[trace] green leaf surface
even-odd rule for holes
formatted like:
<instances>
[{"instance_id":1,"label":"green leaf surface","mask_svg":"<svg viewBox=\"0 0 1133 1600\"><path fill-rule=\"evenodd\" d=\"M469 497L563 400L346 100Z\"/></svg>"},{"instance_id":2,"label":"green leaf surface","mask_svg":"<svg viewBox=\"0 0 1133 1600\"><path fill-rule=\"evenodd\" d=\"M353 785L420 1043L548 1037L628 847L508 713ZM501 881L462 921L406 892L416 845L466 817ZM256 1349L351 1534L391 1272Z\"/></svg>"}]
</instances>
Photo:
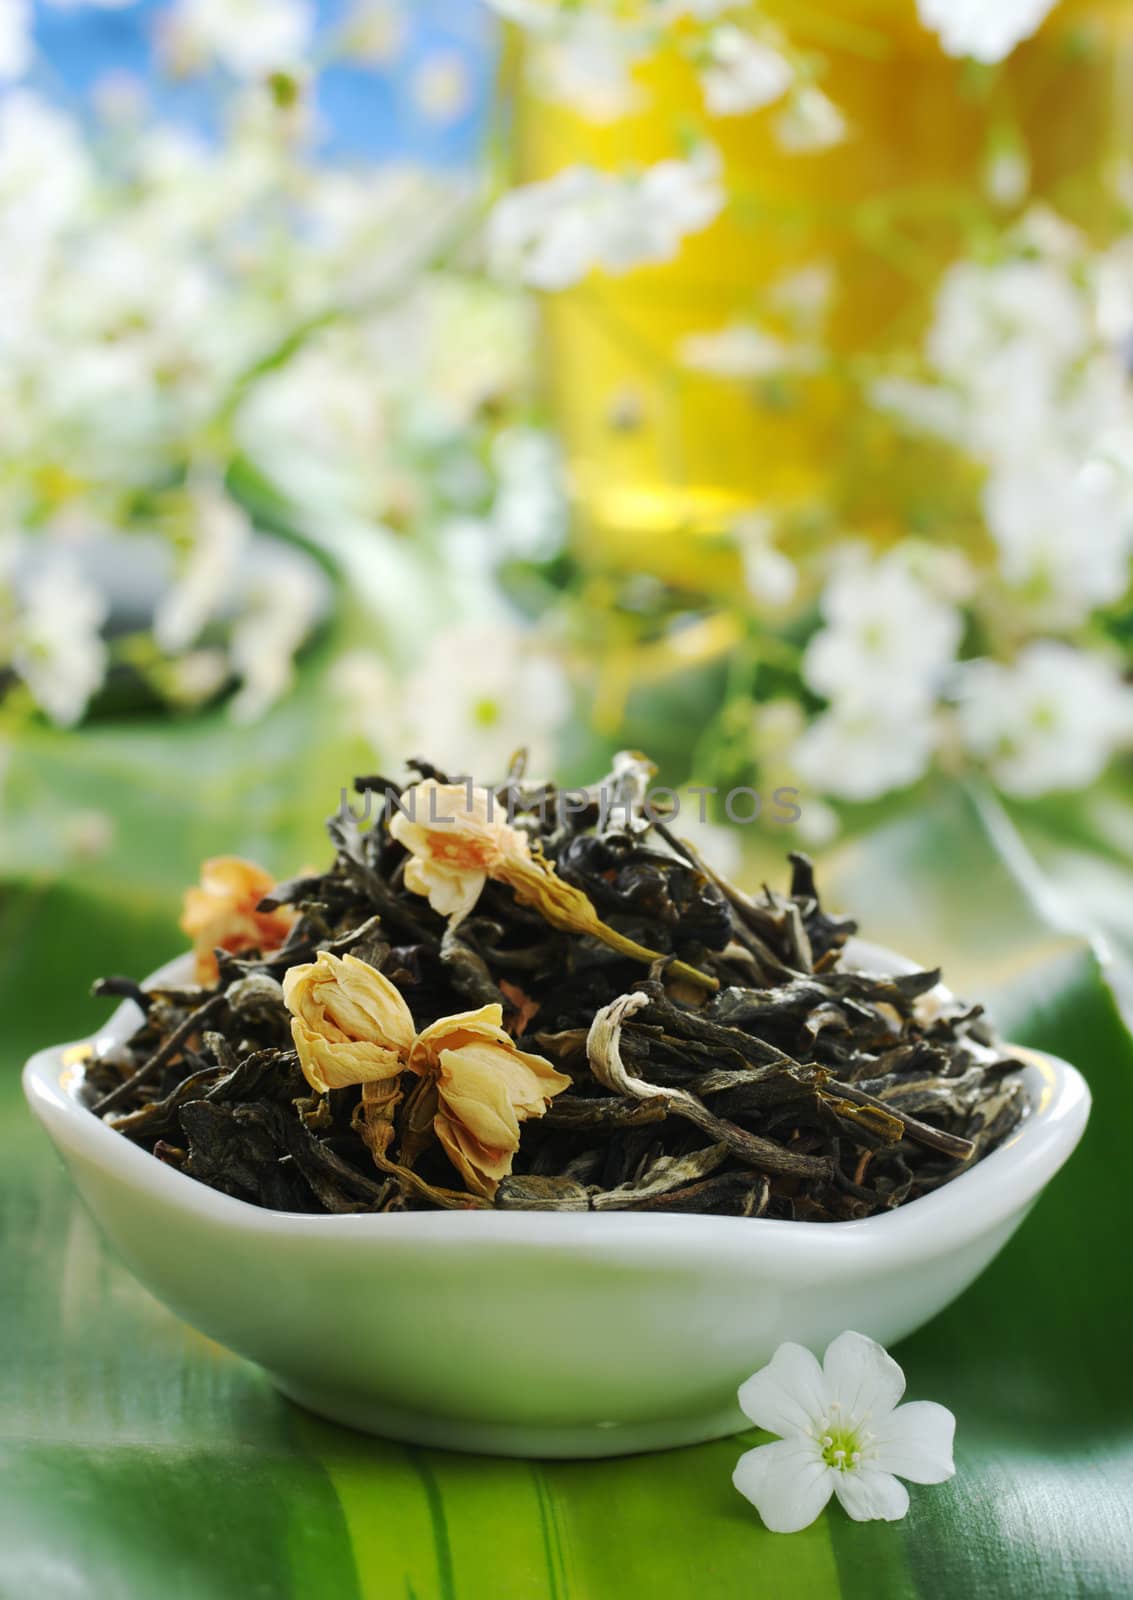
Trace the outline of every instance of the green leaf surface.
<instances>
[{"instance_id":1,"label":"green leaf surface","mask_svg":"<svg viewBox=\"0 0 1133 1600\"><path fill-rule=\"evenodd\" d=\"M898 1349L912 1397L940 1400L958 1415L957 1478L943 1487L912 1489L912 1510L903 1525L853 1524L835 1506L802 1535L771 1536L730 1486L731 1466L757 1434L681 1451L595 1463L497 1461L387 1444L312 1418L278 1397L258 1371L195 1333L156 1304L105 1251L20 1095L17 1068L35 1047L90 1031L106 1012L87 992L101 971L147 972L176 947L174 887L193 875L197 855L237 843L214 835L243 804L236 761L223 802L202 824L187 800L182 829L148 816L144 795L125 796L108 777L104 803L130 815L131 844L154 864L136 883L127 870L61 877L43 869L8 891L0 908L0 994L5 1022L0 1070L0 1348L0 1600L199 1600L323 1600L732 1600L741 1595L807 1600L812 1596L1119 1600L1133 1591L1133 1394L1127 1356L1133 1327L1128 1144L1133 1125L1133 1048L1092 948L1053 923L1025 851L991 803L947 791L918 816L898 819L831 862L840 904L853 907L869 933L926 960L942 960L957 986L990 999L1014 1036L1066 1055L1089 1075L1096 1107L1084 1144L991 1270L950 1310ZM254 828L272 865L286 867L295 848L313 849L312 818L334 805L341 774L329 766L303 778L292 809L265 810ZM170 745L157 765L161 775L177 770Z\"/></svg>"}]
</instances>

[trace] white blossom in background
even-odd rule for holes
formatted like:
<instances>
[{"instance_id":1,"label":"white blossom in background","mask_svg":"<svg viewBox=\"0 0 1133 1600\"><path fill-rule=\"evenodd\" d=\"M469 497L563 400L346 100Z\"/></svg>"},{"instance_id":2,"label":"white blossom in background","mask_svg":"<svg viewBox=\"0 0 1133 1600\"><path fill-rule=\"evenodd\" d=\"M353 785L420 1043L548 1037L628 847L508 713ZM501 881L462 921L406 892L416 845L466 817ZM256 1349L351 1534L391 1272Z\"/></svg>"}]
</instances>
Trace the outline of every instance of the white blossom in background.
<instances>
[{"instance_id":1,"label":"white blossom in background","mask_svg":"<svg viewBox=\"0 0 1133 1600\"><path fill-rule=\"evenodd\" d=\"M1133 299L1124 276L1130 257L1119 248L1095 258L1082 237L1051 212L1035 209L1014 235L1017 246L1033 254L991 265L960 262L944 276L925 350L937 383L891 376L873 387L873 401L912 426L960 446L987 469L981 504L996 555L996 581L986 581L975 601L994 633L1006 620L1012 631L1068 631L1086 623L1093 613L1119 601L1129 587L1133 549L1133 405L1123 348L1133 319Z\"/></svg>"},{"instance_id":2,"label":"white blossom in background","mask_svg":"<svg viewBox=\"0 0 1133 1600\"><path fill-rule=\"evenodd\" d=\"M280 561L258 574L232 630L228 656L240 684L229 709L232 720L244 723L256 720L291 688L295 677L294 657L312 629L320 608L320 597L304 569Z\"/></svg>"},{"instance_id":3,"label":"white blossom in background","mask_svg":"<svg viewBox=\"0 0 1133 1600\"><path fill-rule=\"evenodd\" d=\"M716 116L735 116L761 109L781 99L794 82L795 72L790 62L775 48L733 24L725 24L711 31L706 46L707 59L699 74L707 109Z\"/></svg>"},{"instance_id":4,"label":"white blossom in background","mask_svg":"<svg viewBox=\"0 0 1133 1600\"><path fill-rule=\"evenodd\" d=\"M506 409L523 392L531 370L536 327L530 302L486 280L436 274L425 278L404 303L404 309L370 325L374 335L370 343L375 365L396 360L390 341L400 335L413 352L403 374L390 390L410 401L417 417L426 409L433 420L431 436L450 435L472 424L487 409Z\"/></svg>"},{"instance_id":5,"label":"white blossom in background","mask_svg":"<svg viewBox=\"0 0 1133 1600\"><path fill-rule=\"evenodd\" d=\"M992 267L963 262L948 270L938 291L934 320L925 344L928 361L945 384L942 389L926 388L920 415L910 419L937 431L987 461L1028 454L1037 444L1061 437L1066 448L1072 427L1078 447L1086 448L1093 420L1080 410L1076 417L1067 401L1075 394L1090 395L1074 374L1090 351L1092 336L1088 305L1067 269L1048 260L1010 260Z\"/></svg>"},{"instance_id":6,"label":"white blossom in background","mask_svg":"<svg viewBox=\"0 0 1133 1600\"><path fill-rule=\"evenodd\" d=\"M925 347L930 360L942 375L960 383L971 382L986 361L993 360L1005 350L1021 346L1035 351L1036 369L1056 371L1085 353L1091 337L1087 309L1076 286L1056 264L1040 260L1014 260L990 267L964 261L948 270L940 286L933 325Z\"/></svg>"},{"instance_id":7,"label":"white blossom in background","mask_svg":"<svg viewBox=\"0 0 1133 1600\"><path fill-rule=\"evenodd\" d=\"M474 91L468 67L462 56L454 51L436 51L420 62L413 72L410 85L411 97L416 108L429 120L443 124L458 120L471 106Z\"/></svg>"},{"instance_id":8,"label":"white blossom in background","mask_svg":"<svg viewBox=\"0 0 1133 1600\"><path fill-rule=\"evenodd\" d=\"M828 1345L821 1367L809 1350L793 1342L780 1345L769 1364L742 1384L737 1395L742 1410L756 1426L780 1436L775 1442L756 1447L739 1458L732 1480L772 1532L791 1533L811 1525L834 1495L852 1520L900 1520L908 1511L909 1497L900 1477L919 1484L937 1484L952 1478L955 1417L945 1407L927 1400L900 1404L905 1390L904 1372L879 1344L864 1335L849 1330Z\"/></svg>"},{"instance_id":9,"label":"white blossom in background","mask_svg":"<svg viewBox=\"0 0 1133 1600\"><path fill-rule=\"evenodd\" d=\"M116 132L138 132L151 108L151 102L147 86L142 78L126 69L112 69L100 75L91 88L91 106L98 121Z\"/></svg>"},{"instance_id":10,"label":"white blossom in background","mask_svg":"<svg viewBox=\"0 0 1133 1600\"><path fill-rule=\"evenodd\" d=\"M965 663L958 673L958 718L965 749L986 764L999 787L1026 799L1054 791L1086 788L1099 778L1115 752L1133 745L1133 691L1109 659L1051 639L1030 643L1010 665L986 659Z\"/></svg>"},{"instance_id":11,"label":"white blossom in background","mask_svg":"<svg viewBox=\"0 0 1133 1600\"><path fill-rule=\"evenodd\" d=\"M61 832L64 849L68 855L85 860L97 859L109 850L115 839L116 827L113 817L104 812L92 809L85 809L69 813L63 819Z\"/></svg>"},{"instance_id":12,"label":"white blossom in background","mask_svg":"<svg viewBox=\"0 0 1133 1600\"><path fill-rule=\"evenodd\" d=\"M246 513L216 485L204 483L191 487L184 510L184 535L188 542L187 557L179 577L160 600L152 627L156 642L165 652L176 653L193 644L209 621L231 597L235 578L251 537L251 525Z\"/></svg>"},{"instance_id":13,"label":"white blossom in background","mask_svg":"<svg viewBox=\"0 0 1133 1600\"><path fill-rule=\"evenodd\" d=\"M1107 343L1118 344L1128 340L1133 333L1133 236L1126 236L1106 250L1097 254L1089 263L1089 273L1094 302L1094 313L1099 335Z\"/></svg>"},{"instance_id":14,"label":"white blossom in background","mask_svg":"<svg viewBox=\"0 0 1133 1600\"><path fill-rule=\"evenodd\" d=\"M911 430L957 445L966 444L972 423L972 414L965 405L963 396L955 387L894 375L877 378L868 387L868 397L872 405L882 412L906 425Z\"/></svg>"},{"instance_id":15,"label":"white blossom in background","mask_svg":"<svg viewBox=\"0 0 1133 1600\"><path fill-rule=\"evenodd\" d=\"M560 663L530 634L502 620L490 624L466 623L424 641L416 663L404 683L405 715L419 742L421 729L427 728L438 749L445 749L448 763L474 775L502 773L514 751L525 744L530 750L531 772L547 773L553 769L556 737L570 713L571 699L566 676Z\"/></svg>"},{"instance_id":16,"label":"white blossom in background","mask_svg":"<svg viewBox=\"0 0 1133 1600\"><path fill-rule=\"evenodd\" d=\"M943 49L952 56L968 56L986 63L995 63L1008 57L1018 44L1033 34L1054 8L1058 0L917 0L921 22L939 35Z\"/></svg>"},{"instance_id":17,"label":"white blossom in background","mask_svg":"<svg viewBox=\"0 0 1133 1600\"><path fill-rule=\"evenodd\" d=\"M771 792L780 787L792 787L799 791L796 799L803 815L792 826L792 836L804 844L819 848L831 842L840 832L841 822L837 812L801 774L795 765L794 752L806 729L807 716L797 700L782 696L753 706L751 728L751 755L757 767L764 792Z\"/></svg>"},{"instance_id":18,"label":"white blossom in background","mask_svg":"<svg viewBox=\"0 0 1133 1600\"><path fill-rule=\"evenodd\" d=\"M398 459L409 433L432 453L467 430L486 408L505 408L522 389L533 331L529 305L490 283L433 274L423 275L391 310L319 332L291 361L259 381L241 408L235 424L242 446L262 470L306 512L324 519L346 511L379 523L391 515L400 522L414 515L422 486ZM488 486L486 470L463 455L462 464L472 475L472 498L481 497ZM431 488L450 487L456 464L446 458L431 471ZM542 486L545 505L558 480Z\"/></svg>"},{"instance_id":19,"label":"white blossom in background","mask_svg":"<svg viewBox=\"0 0 1133 1600\"><path fill-rule=\"evenodd\" d=\"M979 590L981 574L968 556L959 548L938 540L910 537L902 540L898 550L893 553L910 577L939 602L958 607L970 604Z\"/></svg>"},{"instance_id":20,"label":"white blossom in background","mask_svg":"<svg viewBox=\"0 0 1133 1600\"><path fill-rule=\"evenodd\" d=\"M258 465L304 512L333 514L344 507L380 521L389 499L391 476L388 399L358 331L330 328L279 370L268 375L249 396L237 420L238 437Z\"/></svg>"},{"instance_id":21,"label":"white blossom in background","mask_svg":"<svg viewBox=\"0 0 1133 1600\"><path fill-rule=\"evenodd\" d=\"M656 0L656 10L663 20L674 21L687 17L703 22L711 21L737 9L737 0Z\"/></svg>"},{"instance_id":22,"label":"white blossom in background","mask_svg":"<svg viewBox=\"0 0 1133 1600\"><path fill-rule=\"evenodd\" d=\"M562 18L560 26L552 35L541 38L531 52L528 68L534 90L543 99L567 106L592 124L607 124L637 111L647 102L644 93L632 76L633 67L644 49L638 33L616 20L585 9Z\"/></svg>"},{"instance_id":23,"label":"white blossom in background","mask_svg":"<svg viewBox=\"0 0 1133 1600\"><path fill-rule=\"evenodd\" d=\"M805 346L795 346L772 333L753 324L736 322L714 331L698 332L684 336L678 348L679 357L685 366L722 378L737 380L762 378L785 372L812 372L821 359L818 351Z\"/></svg>"},{"instance_id":24,"label":"white blossom in background","mask_svg":"<svg viewBox=\"0 0 1133 1600\"><path fill-rule=\"evenodd\" d=\"M487 4L501 16L510 21L537 28L547 27L555 22L556 0L486 0Z\"/></svg>"},{"instance_id":25,"label":"white blossom in background","mask_svg":"<svg viewBox=\"0 0 1133 1600\"><path fill-rule=\"evenodd\" d=\"M912 784L925 774L941 740L937 698L953 664L962 634L962 618L957 608L916 575L903 549L873 561L859 549L846 552L830 577L819 603L824 625L810 640L803 655L802 674L807 686L831 702L791 746L790 761L805 785L823 794L851 801L867 801Z\"/></svg>"},{"instance_id":26,"label":"white blossom in background","mask_svg":"<svg viewBox=\"0 0 1133 1600\"><path fill-rule=\"evenodd\" d=\"M564 289L582 280L594 267L619 275L644 264L674 260L684 238L705 228L718 215L725 201L717 152L702 146L691 160L665 160L637 173L607 173L582 164L565 168L550 179L523 186L503 196L489 218L487 241L490 264L494 272L544 290Z\"/></svg>"},{"instance_id":27,"label":"white blossom in background","mask_svg":"<svg viewBox=\"0 0 1133 1600\"><path fill-rule=\"evenodd\" d=\"M80 720L92 696L103 684L109 656L101 632L107 613L106 601L65 554L57 554L21 585L8 653L11 664L43 711L56 723L70 727Z\"/></svg>"},{"instance_id":28,"label":"white blossom in background","mask_svg":"<svg viewBox=\"0 0 1133 1600\"><path fill-rule=\"evenodd\" d=\"M983 182L985 193L997 205L1007 209L1017 206L1026 198L1031 180L1030 160L1023 143L1000 139L992 150L984 167Z\"/></svg>"},{"instance_id":29,"label":"white blossom in background","mask_svg":"<svg viewBox=\"0 0 1133 1600\"><path fill-rule=\"evenodd\" d=\"M166 50L175 68L192 72L215 62L239 78L255 79L280 68L293 67L304 58L314 34L314 12L307 0L177 0L163 20Z\"/></svg>"},{"instance_id":30,"label":"white blossom in background","mask_svg":"<svg viewBox=\"0 0 1133 1600\"><path fill-rule=\"evenodd\" d=\"M25 75L31 63L33 52L31 37L32 13L31 0L0 0L0 83L16 81Z\"/></svg>"},{"instance_id":31,"label":"white blossom in background","mask_svg":"<svg viewBox=\"0 0 1133 1600\"><path fill-rule=\"evenodd\" d=\"M834 806L816 795L803 790L796 799L802 814L793 826L792 836L807 848L818 850L832 843L839 835L842 829L842 820Z\"/></svg>"},{"instance_id":32,"label":"white blossom in background","mask_svg":"<svg viewBox=\"0 0 1133 1600\"><path fill-rule=\"evenodd\" d=\"M335 660L328 677L328 687L337 700L341 717L348 732L364 740L381 759L404 760L408 752L401 742L407 732L404 721L401 687L391 665L373 651L359 649L345 652Z\"/></svg>"},{"instance_id":33,"label":"white blossom in background","mask_svg":"<svg viewBox=\"0 0 1133 1600\"><path fill-rule=\"evenodd\" d=\"M353 0L342 28L345 49L352 58L373 66L388 67L398 60L405 50L410 34L410 20L403 0Z\"/></svg>"},{"instance_id":34,"label":"white blossom in background","mask_svg":"<svg viewBox=\"0 0 1133 1600\"><path fill-rule=\"evenodd\" d=\"M708 805L706 796L705 820L701 820L700 807L701 797L681 790L678 795L680 802L679 816L669 822L670 829L678 839L689 843L700 856L725 878L734 879L739 876L743 866L743 851L740 828L716 823L707 819ZM667 849L661 842L662 851Z\"/></svg>"},{"instance_id":35,"label":"white blossom in background","mask_svg":"<svg viewBox=\"0 0 1133 1600\"><path fill-rule=\"evenodd\" d=\"M203 648L182 653L168 663L162 677L162 685L177 704L188 706L198 706L209 700L223 689L230 679L231 673L228 657L224 650L219 648Z\"/></svg>"},{"instance_id":36,"label":"white blossom in background","mask_svg":"<svg viewBox=\"0 0 1133 1600\"><path fill-rule=\"evenodd\" d=\"M788 273L774 282L769 293L770 304L780 313L788 319L798 333L813 336L820 332L826 320L836 288L836 273L832 264L822 260L817 260Z\"/></svg>"},{"instance_id":37,"label":"white blossom in background","mask_svg":"<svg viewBox=\"0 0 1133 1600\"><path fill-rule=\"evenodd\" d=\"M386 663L369 653L355 652L337 663L331 680L343 703L349 723L386 759L422 751L423 744L445 752L446 767L487 783L500 778L515 750L524 745L530 752L529 774L548 774L554 769L556 738L571 710L571 695L562 664L534 636L502 617L492 622L472 622L422 637L415 661L405 676L395 675Z\"/></svg>"},{"instance_id":38,"label":"white blossom in background","mask_svg":"<svg viewBox=\"0 0 1133 1600\"><path fill-rule=\"evenodd\" d=\"M824 795L852 802L866 802L911 785L925 775L940 743L941 733L935 703L920 696L903 697L895 684L890 704L860 702L850 699L836 701L812 721L790 752L793 768L807 788Z\"/></svg>"},{"instance_id":39,"label":"white blossom in background","mask_svg":"<svg viewBox=\"0 0 1133 1600\"><path fill-rule=\"evenodd\" d=\"M70 117L22 87L0 95L0 239L4 243L3 259L6 274L11 266L20 267L23 252L38 252L65 227L83 220L94 176L80 130Z\"/></svg>"},{"instance_id":40,"label":"white blossom in background","mask_svg":"<svg viewBox=\"0 0 1133 1600\"><path fill-rule=\"evenodd\" d=\"M791 96L783 110L777 114L774 124L775 136L781 148L791 153L802 154L824 151L843 143L849 135L849 126L839 107L820 89L812 85L806 85L797 89Z\"/></svg>"},{"instance_id":41,"label":"white blossom in background","mask_svg":"<svg viewBox=\"0 0 1133 1600\"><path fill-rule=\"evenodd\" d=\"M588 9L599 15L623 17L628 9L617 0L583 0L581 5L575 0L485 0L502 17L540 31L556 29L565 21L569 22ZM737 8L737 0L647 0L644 11L649 19L659 22L672 22L687 17L700 21L708 21Z\"/></svg>"},{"instance_id":42,"label":"white blossom in background","mask_svg":"<svg viewBox=\"0 0 1133 1600\"><path fill-rule=\"evenodd\" d=\"M775 545L775 523L769 515L753 512L741 517L734 526L733 530L743 565L745 588L757 605L772 610L782 610L794 600L799 587L799 574L794 562Z\"/></svg>"},{"instance_id":43,"label":"white blossom in background","mask_svg":"<svg viewBox=\"0 0 1133 1600\"><path fill-rule=\"evenodd\" d=\"M554 438L542 430L516 425L501 432L493 444L492 454L497 486L490 522L495 553L534 561L550 559L562 549L568 533L569 515L564 471L559 448Z\"/></svg>"},{"instance_id":44,"label":"white blossom in background","mask_svg":"<svg viewBox=\"0 0 1133 1600\"><path fill-rule=\"evenodd\" d=\"M316 312L332 305L354 311L388 298L392 310L400 299L421 289L425 266L470 211L474 198L474 187L460 175L434 174L408 164L390 163L371 171L329 171L307 179L304 223L312 249L301 254L291 270L305 270L311 277L310 309Z\"/></svg>"},{"instance_id":45,"label":"white blossom in background","mask_svg":"<svg viewBox=\"0 0 1133 1600\"><path fill-rule=\"evenodd\" d=\"M962 633L962 620L956 607L939 599L910 572L899 551L873 562L859 552L846 556L828 582L820 604L824 625L809 641L803 660L803 676L808 687L829 699L870 706L887 706L899 699L933 701L955 657Z\"/></svg>"},{"instance_id":46,"label":"white blossom in background","mask_svg":"<svg viewBox=\"0 0 1133 1600\"><path fill-rule=\"evenodd\" d=\"M997 546L999 570L1006 584L1026 606L1032 626L1065 629L1081 624L1096 610L1122 599L1133 576L1133 477L1097 460L1081 465L1058 456L1052 449L1025 461L1014 461L994 471L985 489L984 504L988 526Z\"/></svg>"}]
</instances>

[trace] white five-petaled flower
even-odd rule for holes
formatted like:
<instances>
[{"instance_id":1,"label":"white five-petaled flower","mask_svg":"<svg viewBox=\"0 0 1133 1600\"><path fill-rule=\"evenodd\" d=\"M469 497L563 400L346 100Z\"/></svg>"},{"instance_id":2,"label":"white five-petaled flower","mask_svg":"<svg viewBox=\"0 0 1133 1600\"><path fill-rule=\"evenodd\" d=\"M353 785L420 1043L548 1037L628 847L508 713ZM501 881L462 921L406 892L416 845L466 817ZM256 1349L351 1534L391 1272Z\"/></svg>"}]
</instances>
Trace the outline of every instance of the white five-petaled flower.
<instances>
[{"instance_id":1,"label":"white five-petaled flower","mask_svg":"<svg viewBox=\"0 0 1133 1600\"><path fill-rule=\"evenodd\" d=\"M898 1405L906 1387L903 1371L876 1341L850 1330L829 1344L822 1366L807 1349L795 1343L782 1343L770 1363L739 1388L739 1405L755 1425L781 1436L776 1442L757 1447L740 1458L732 1478L739 1492L751 1501L771 1532L797 1532L814 1521L834 1494L853 1520L899 1520L908 1510L909 1496L899 1477L920 1483L940 1483L953 1476L954 1417L943 1405L924 1401Z\"/></svg>"}]
</instances>

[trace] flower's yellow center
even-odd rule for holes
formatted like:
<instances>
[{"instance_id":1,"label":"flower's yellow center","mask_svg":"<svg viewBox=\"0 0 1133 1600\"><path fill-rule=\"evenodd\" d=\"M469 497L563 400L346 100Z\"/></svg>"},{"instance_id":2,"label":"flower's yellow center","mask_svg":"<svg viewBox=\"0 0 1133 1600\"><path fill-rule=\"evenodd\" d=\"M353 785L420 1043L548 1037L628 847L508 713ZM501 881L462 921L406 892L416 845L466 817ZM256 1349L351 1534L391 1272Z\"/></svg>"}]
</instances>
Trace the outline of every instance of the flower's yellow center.
<instances>
[{"instance_id":1,"label":"flower's yellow center","mask_svg":"<svg viewBox=\"0 0 1133 1600\"><path fill-rule=\"evenodd\" d=\"M831 1402L829 1416L823 1417L818 1426L816 1435L824 1463L835 1471L855 1471L864 1457L876 1453L870 1449L876 1436L864 1426L870 1415L869 1411L848 1421L843 1414L841 1404L836 1400Z\"/></svg>"},{"instance_id":2,"label":"flower's yellow center","mask_svg":"<svg viewBox=\"0 0 1133 1600\"><path fill-rule=\"evenodd\" d=\"M831 1468L841 1471L851 1470L857 1467L861 1459L861 1441L857 1430L834 1425L830 1430L823 1434L820 1440L823 1461Z\"/></svg>"}]
</instances>

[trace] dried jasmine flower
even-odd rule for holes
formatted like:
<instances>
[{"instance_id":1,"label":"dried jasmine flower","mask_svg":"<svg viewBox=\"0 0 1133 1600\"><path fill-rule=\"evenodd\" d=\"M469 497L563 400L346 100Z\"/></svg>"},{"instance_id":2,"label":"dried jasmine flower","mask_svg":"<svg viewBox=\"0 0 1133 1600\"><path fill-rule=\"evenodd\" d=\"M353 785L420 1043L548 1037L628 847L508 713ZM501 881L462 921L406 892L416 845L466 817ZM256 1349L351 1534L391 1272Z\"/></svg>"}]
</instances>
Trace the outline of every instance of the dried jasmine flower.
<instances>
[{"instance_id":1,"label":"dried jasmine flower","mask_svg":"<svg viewBox=\"0 0 1133 1600\"><path fill-rule=\"evenodd\" d=\"M215 983L218 975L217 950L237 952L251 948L270 951L285 941L296 916L288 906L262 911L259 904L274 886L273 877L257 865L237 857L218 857L203 862L199 885L186 890L180 926L192 942L196 960L196 980L205 986Z\"/></svg>"}]
</instances>

